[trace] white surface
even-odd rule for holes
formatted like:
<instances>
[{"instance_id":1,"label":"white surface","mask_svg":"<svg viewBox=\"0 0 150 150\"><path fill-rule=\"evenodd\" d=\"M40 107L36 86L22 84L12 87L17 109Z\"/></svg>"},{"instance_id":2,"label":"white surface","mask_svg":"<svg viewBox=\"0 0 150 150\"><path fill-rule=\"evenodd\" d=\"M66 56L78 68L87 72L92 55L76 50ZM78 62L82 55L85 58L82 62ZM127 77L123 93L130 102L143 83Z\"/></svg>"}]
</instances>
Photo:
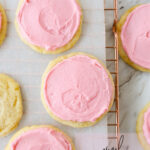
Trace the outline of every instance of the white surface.
<instances>
[{"instance_id":1,"label":"white surface","mask_svg":"<svg viewBox=\"0 0 150 150\"><path fill-rule=\"evenodd\" d=\"M55 58L59 55L42 55L32 50L21 41L16 33L14 25L15 13L16 7L17 9L18 0L0 0L0 1L5 9L8 17L8 30L7 37L4 43L0 49L0 72L8 74L18 81L21 87L23 99L24 113L23 117L18 128L12 133L8 136L0 139L0 150L3 150L12 135L21 128L29 125L50 124L54 125L58 127L64 131L73 138L77 150L96 150L101 149L107 145L107 141L103 135L107 136L107 126L106 128L107 120L107 116L99 123L93 127L82 129L74 129L70 127L64 126L51 119L44 108L41 102L40 91L41 80L41 76L50 60ZM65 53L80 51L88 52L95 55L99 58L104 61L105 59L105 28L104 21L103 0L80 0L83 11L84 18L83 25L83 31L81 37L79 41L73 49ZM60 54L62 55L66 53Z\"/></svg>"}]
</instances>

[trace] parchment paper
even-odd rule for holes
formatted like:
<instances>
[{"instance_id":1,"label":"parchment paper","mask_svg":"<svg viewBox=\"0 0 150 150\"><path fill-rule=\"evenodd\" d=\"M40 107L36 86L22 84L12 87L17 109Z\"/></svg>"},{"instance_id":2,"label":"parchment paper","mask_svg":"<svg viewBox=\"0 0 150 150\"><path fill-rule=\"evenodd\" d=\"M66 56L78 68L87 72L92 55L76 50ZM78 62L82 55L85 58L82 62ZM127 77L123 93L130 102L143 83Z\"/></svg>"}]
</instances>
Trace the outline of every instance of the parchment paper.
<instances>
[{"instance_id":1,"label":"parchment paper","mask_svg":"<svg viewBox=\"0 0 150 150\"><path fill-rule=\"evenodd\" d=\"M82 129L75 129L62 125L51 119L41 103L40 91L41 79L42 74L49 62L58 56L68 53L73 52L81 51L90 53L96 56L100 59L105 63L105 30L104 19L103 0L80 0L81 5L83 9L84 20L83 23L83 31L81 37L79 41L70 51L57 55L43 55L38 53L34 51L29 47L24 44L19 38L16 32L14 24L15 13L19 0L0 0L1 3L6 10L8 18L8 30L6 40L0 48L0 73L6 73L11 76L18 81L21 87L23 99L24 113L23 117L18 128L8 136L0 139L0 150L3 150L5 146L8 142L12 135L21 128L31 125L50 124L55 126L61 129L67 133L73 140L75 144L77 150L100 150L107 146L107 141L106 139L107 135L107 116L100 122L96 126Z\"/></svg>"}]
</instances>

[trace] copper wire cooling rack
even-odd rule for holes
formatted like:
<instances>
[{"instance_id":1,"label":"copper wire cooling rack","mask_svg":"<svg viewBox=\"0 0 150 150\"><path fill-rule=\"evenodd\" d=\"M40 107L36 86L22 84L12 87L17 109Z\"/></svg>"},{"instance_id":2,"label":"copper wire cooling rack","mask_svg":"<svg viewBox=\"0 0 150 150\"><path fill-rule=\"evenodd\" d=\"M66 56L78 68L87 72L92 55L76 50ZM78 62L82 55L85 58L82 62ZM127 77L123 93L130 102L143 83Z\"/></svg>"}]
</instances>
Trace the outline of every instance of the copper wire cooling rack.
<instances>
[{"instance_id":1,"label":"copper wire cooling rack","mask_svg":"<svg viewBox=\"0 0 150 150\"><path fill-rule=\"evenodd\" d=\"M109 123L108 121L108 128L112 128L115 129L115 134L114 132L113 136L108 136L109 141L110 140L113 140L113 144L115 141L116 146L118 149L119 150L119 140L120 136L119 121L119 85L118 68L118 37L116 31L116 25L118 17L117 10L117 0L104 0L105 19L107 21L109 21L111 19L113 19L113 24L112 29L114 38L112 43L113 43L112 45L108 45L108 43L110 44L107 38L106 39L106 48L107 52L108 50L112 52L113 50L114 55L113 55L114 57L110 59L106 59L107 64L108 63L112 63L114 66L113 72L112 69L110 72L114 78L115 88L115 93L114 108L111 108L113 109L108 112L115 116L113 117L115 118L113 123ZM114 17L110 18L110 14L109 13L109 17L107 14L108 12Z\"/></svg>"}]
</instances>

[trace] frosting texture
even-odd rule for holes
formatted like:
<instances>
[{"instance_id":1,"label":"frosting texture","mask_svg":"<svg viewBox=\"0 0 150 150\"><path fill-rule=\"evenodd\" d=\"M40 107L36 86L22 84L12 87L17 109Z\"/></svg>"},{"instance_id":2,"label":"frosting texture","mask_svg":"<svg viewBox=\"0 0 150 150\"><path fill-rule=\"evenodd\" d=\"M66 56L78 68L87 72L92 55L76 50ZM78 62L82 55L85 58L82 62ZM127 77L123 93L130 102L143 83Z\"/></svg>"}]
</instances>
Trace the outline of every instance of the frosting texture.
<instances>
[{"instance_id":1,"label":"frosting texture","mask_svg":"<svg viewBox=\"0 0 150 150\"><path fill-rule=\"evenodd\" d=\"M55 50L59 48L64 46L71 41L75 34L77 32L80 25L81 19L81 10L76 0L25 0L17 15L17 23L18 23L21 34L28 42L36 46L38 46L47 50Z\"/></svg>"},{"instance_id":2,"label":"frosting texture","mask_svg":"<svg viewBox=\"0 0 150 150\"><path fill-rule=\"evenodd\" d=\"M150 107L147 111L146 113L145 111L144 118L143 131L145 137L149 145L150 143Z\"/></svg>"},{"instance_id":3,"label":"frosting texture","mask_svg":"<svg viewBox=\"0 0 150 150\"><path fill-rule=\"evenodd\" d=\"M68 140L62 135L63 134L52 129L46 128L40 128L38 129L34 129L30 131L28 131L21 135L12 143L11 144L11 150L72 150L72 147Z\"/></svg>"},{"instance_id":4,"label":"frosting texture","mask_svg":"<svg viewBox=\"0 0 150 150\"><path fill-rule=\"evenodd\" d=\"M130 59L131 61L140 66L145 68L150 69L150 29L150 21L149 23L150 17L150 4L146 4L139 6L132 11L128 16L122 28L121 37L123 47L126 53Z\"/></svg>"},{"instance_id":5,"label":"frosting texture","mask_svg":"<svg viewBox=\"0 0 150 150\"><path fill-rule=\"evenodd\" d=\"M46 102L50 110L55 115L63 120L83 122L88 121L94 122L98 118L107 111L111 101L113 97L114 88L111 80L103 66L95 59L90 58L89 56L83 55L75 55L64 60L53 67L48 74L45 80L44 90L44 94Z\"/></svg>"}]
</instances>

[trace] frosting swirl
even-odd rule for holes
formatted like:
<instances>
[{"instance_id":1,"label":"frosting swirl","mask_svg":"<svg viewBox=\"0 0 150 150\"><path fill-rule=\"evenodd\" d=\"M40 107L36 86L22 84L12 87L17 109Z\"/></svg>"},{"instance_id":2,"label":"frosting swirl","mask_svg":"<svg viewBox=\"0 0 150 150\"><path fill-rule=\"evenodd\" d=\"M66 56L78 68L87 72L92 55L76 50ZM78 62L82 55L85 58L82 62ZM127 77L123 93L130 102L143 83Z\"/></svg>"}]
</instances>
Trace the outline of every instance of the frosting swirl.
<instances>
[{"instance_id":1,"label":"frosting swirl","mask_svg":"<svg viewBox=\"0 0 150 150\"><path fill-rule=\"evenodd\" d=\"M132 11L128 16L122 28L121 35L122 44L124 49L130 60L136 64L137 64L142 67L150 69L150 50L149 52L150 44L150 24L148 20L150 20L150 4L146 4L139 6Z\"/></svg>"},{"instance_id":2,"label":"frosting swirl","mask_svg":"<svg viewBox=\"0 0 150 150\"><path fill-rule=\"evenodd\" d=\"M49 72L45 80L44 90L44 94L46 102L50 110L58 117L64 120L81 122L88 121L94 122L98 118L107 111L113 97L113 85L111 80L108 74L102 65L95 59L93 59L85 55L75 55L64 60L53 67Z\"/></svg>"},{"instance_id":3,"label":"frosting swirl","mask_svg":"<svg viewBox=\"0 0 150 150\"><path fill-rule=\"evenodd\" d=\"M55 50L66 45L74 36L78 29L81 21L81 10L76 0L25 0L21 8L18 13L17 18L17 22L19 26L20 31L23 37L29 42L34 45L39 47L44 48L48 51L51 50Z\"/></svg>"},{"instance_id":4,"label":"frosting swirl","mask_svg":"<svg viewBox=\"0 0 150 150\"><path fill-rule=\"evenodd\" d=\"M63 133L58 132L55 130L47 128L37 128L39 129L34 129L26 132L21 135L12 142L10 146L11 148L11 150L57 150L55 149L64 150L72 150L72 147L68 140L61 134Z\"/></svg>"}]
</instances>

